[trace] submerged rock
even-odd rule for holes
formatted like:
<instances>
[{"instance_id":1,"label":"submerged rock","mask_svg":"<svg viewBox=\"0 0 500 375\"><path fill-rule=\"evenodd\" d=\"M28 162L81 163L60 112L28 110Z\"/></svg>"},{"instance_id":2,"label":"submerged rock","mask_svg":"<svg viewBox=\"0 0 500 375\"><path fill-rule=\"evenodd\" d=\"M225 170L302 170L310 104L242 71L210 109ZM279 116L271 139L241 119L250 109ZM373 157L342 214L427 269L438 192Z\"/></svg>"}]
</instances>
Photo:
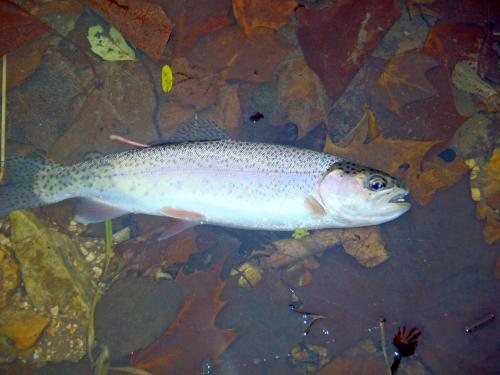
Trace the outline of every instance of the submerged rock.
<instances>
[{"instance_id":1,"label":"submerged rock","mask_svg":"<svg viewBox=\"0 0 500 375\"><path fill-rule=\"evenodd\" d=\"M90 271L75 242L66 235L47 228L34 214L28 211L15 211L9 215L11 226L11 234L15 255L20 264L21 273L24 287L30 300L36 308L51 313L56 306L59 311L67 314L71 312L75 315L87 316L95 290Z\"/></svg>"},{"instance_id":2,"label":"submerged rock","mask_svg":"<svg viewBox=\"0 0 500 375\"><path fill-rule=\"evenodd\" d=\"M21 350L33 347L48 324L50 319L47 317L32 311L17 311L4 321L0 322L0 335L7 337L14 341L16 348Z\"/></svg>"},{"instance_id":3,"label":"submerged rock","mask_svg":"<svg viewBox=\"0 0 500 375\"><path fill-rule=\"evenodd\" d=\"M109 349L111 359L116 360L140 348L144 348L155 340L175 318L181 307L182 299L181 290L173 282L163 279L157 280L147 277L126 277L117 281L107 292L96 308L95 323L96 338L98 343L106 345Z\"/></svg>"},{"instance_id":4,"label":"submerged rock","mask_svg":"<svg viewBox=\"0 0 500 375\"><path fill-rule=\"evenodd\" d=\"M11 294L17 287L19 278L18 277L18 267L15 261L11 255L9 250L4 246L0 244L0 309L6 305Z\"/></svg>"}]
</instances>

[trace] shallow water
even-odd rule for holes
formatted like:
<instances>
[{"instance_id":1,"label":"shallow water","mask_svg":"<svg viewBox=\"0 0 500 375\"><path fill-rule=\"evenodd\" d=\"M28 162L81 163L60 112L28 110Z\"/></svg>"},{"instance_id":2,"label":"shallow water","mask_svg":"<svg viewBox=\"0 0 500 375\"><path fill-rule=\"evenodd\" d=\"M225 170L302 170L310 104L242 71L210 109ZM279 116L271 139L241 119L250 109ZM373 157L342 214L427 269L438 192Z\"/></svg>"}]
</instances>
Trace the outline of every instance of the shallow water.
<instances>
[{"instance_id":1,"label":"shallow water","mask_svg":"<svg viewBox=\"0 0 500 375\"><path fill-rule=\"evenodd\" d=\"M291 232L252 231L201 225L162 242L156 239L169 219L133 214L112 220L115 232L128 227L132 239L114 245L115 256L108 271L104 272L103 223L77 227L70 223L76 202L69 201L33 210L40 219L55 223L52 228L76 241L75 251L94 283L99 284L103 294L95 309L96 358L106 344L112 366L135 366L157 374L387 374L383 353L384 346L391 365L395 349L392 342L399 326L422 331L414 354L401 360L399 374L500 374L500 331L497 320L484 320L499 310L498 194L498 171L492 155L498 146L498 73L490 68L498 63L498 13L493 2L478 3L442 1L393 8L393 1L362 1L356 6L346 1L311 1L266 9L238 8L239 1L215 1L212 5L155 1L173 21L173 33L158 59L143 47L135 48L136 61L106 62L92 53L87 40L88 27L108 22L96 13L99 8L47 8L43 21L60 30L39 36L19 50L9 49L8 81L34 70L7 91L7 153L45 157L64 164L72 164L96 152L108 154L132 147L109 139L109 135L118 134L143 143L160 143L169 139L181 125L196 116L213 119L234 138L323 150L327 135L347 150L346 154L357 161L395 174L410 186L412 209L395 221L381 225L368 240L354 230L353 252L345 252L346 240L304 245L309 255L273 268L265 264L276 255L280 240L291 240ZM31 347L10 356L8 362L1 354L0 374L88 374L97 372L86 354L88 314L70 318L60 300L41 307L32 303L26 280L27 265L12 251L20 280L0 312L0 332L16 309L31 309L48 320ZM172 92L162 92L160 75L162 65L169 64L174 71ZM479 62L478 77L456 65ZM13 235L6 219L0 227L4 239ZM481 174L472 182L465 160ZM120 29L128 40L132 26L126 20ZM36 14L44 14L28 2L16 1ZM471 200L471 187L480 190L481 196ZM489 214L489 224L477 218L483 211ZM381 344L381 317L386 341ZM75 323L72 334L62 328ZM240 267L250 264L252 274ZM63 36L61 23L70 31Z\"/></svg>"}]
</instances>

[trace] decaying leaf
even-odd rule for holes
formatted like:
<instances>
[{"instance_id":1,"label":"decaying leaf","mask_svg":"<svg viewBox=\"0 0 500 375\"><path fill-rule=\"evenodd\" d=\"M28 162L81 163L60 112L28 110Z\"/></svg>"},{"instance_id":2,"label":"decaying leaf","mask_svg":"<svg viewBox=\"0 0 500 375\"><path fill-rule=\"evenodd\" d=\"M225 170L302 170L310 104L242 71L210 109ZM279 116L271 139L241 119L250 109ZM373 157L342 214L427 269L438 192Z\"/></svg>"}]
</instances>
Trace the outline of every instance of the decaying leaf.
<instances>
[{"instance_id":1,"label":"decaying leaf","mask_svg":"<svg viewBox=\"0 0 500 375\"><path fill-rule=\"evenodd\" d=\"M435 0L407 0L406 4L408 8L411 17L414 18L421 15L429 15L439 19L440 15L428 6L437 1Z\"/></svg>"},{"instance_id":2,"label":"decaying leaf","mask_svg":"<svg viewBox=\"0 0 500 375\"><path fill-rule=\"evenodd\" d=\"M22 46L33 41L40 36L51 31L51 28L12 2L8 1L0 1L0 17L1 21L0 26L0 56L2 56L13 51Z\"/></svg>"},{"instance_id":3,"label":"decaying leaf","mask_svg":"<svg viewBox=\"0 0 500 375\"><path fill-rule=\"evenodd\" d=\"M140 0L130 0L125 2L115 1L87 0L86 3L105 18L119 30L126 38L143 51L154 60L158 61L163 53L173 27L172 23L160 5Z\"/></svg>"},{"instance_id":4,"label":"decaying leaf","mask_svg":"<svg viewBox=\"0 0 500 375\"><path fill-rule=\"evenodd\" d=\"M156 232L117 245L115 251L120 255L124 262L126 270L134 270L154 274L159 267L170 267L177 263L185 263L193 253L198 252L198 246L196 241L197 235L194 229L191 228L165 241L158 241L158 233Z\"/></svg>"},{"instance_id":5,"label":"decaying leaf","mask_svg":"<svg viewBox=\"0 0 500 375\"><path fill-rule=\"evenodd\" d=\"M352 141L347 147L341 147L334 144L328 136L323 152L325 152L341 156L383 171L390 174L400 176L410 187L410 192L417 202L421 204L429 203L436 191L446 189L454 185L468 170L463 161L457 158L451 163L440 162L436 156L426 163L422 162L432 147L442 142L439 141L422 141L387 139L381 133L373 139L367 141L366 135L371 126L366 115L353 130L351 137ZM403 172L399 171L403 165L407 169Z\"/></svg>"},{"instance_id":6,"label":"decaying leaf","mask_svg":"<svg viewBox=\"0 0 500 375\"><path fill-rule=\"evenodd\" d=\"M135 60L135 53L133 49L129 47L122 35L113 27L110 28L108 35L105 35L102 25L97 25L89 27L89 28L87 37L91 46L92 51L105 60L112 61Z\"/></svg>"},{"instance_id":7,"label":"decaying leaf","mask_svg":"<svg viewBox=\"0 0 500 375\"><path fill-rule=\"evenodd\" d=\"M273 123L278 124L282 124L290 122L297 125L299 133L299 138L303 136L312 129L323 121L326 122L329 108L329 100L320 80L316 74L307 64L304 59L298 59L287 63L278 73L277 85L278 105L277 112L273 119Z\"/></svg>"},{"instance_id":8,"label":"decaying leaf","mask_svg":"<svg viewBox=\"0 0 500 375\"><path fill-rule=\"evenodd\" d=\"M299 263L306 266L305 268L312 269L317 267L317 263L312 257L320 254L327 249L342 244L346 252L357 260L362 265L366 267L375 267L390 258L380 234L380 228L376 226L368 228L340 229L336 229L317 231L308 236L301 239L285 239L276 241L255 253L257 254L266 253L270 256L260 259L260 265L265 268L277 268L285 266L290 266Z\"/></svg>"},{"instance_id":9,"label":"decaying leaf","mask_svg":"<svg viewBox=\"0 0 500 375\"><path fill-rule=\"evenodd\" d=\"M260 27L264 27L273 29L277 29L283 26L289 21L289 17L297 5L295 0L241 0L232 0L233 13L237 21L243 28L247 35L251 34L254 29Z\"/></svg>"},{"instance_id":10,"label":"decaying leaf","mask_svg":"<svg viewBox=\"0 0 500 375\"><path fill-rule=\"evenodd\" d=\"M256 265L249 262L247 262L237 267L233 268L230 273L231 276L239 276L238 281L238 286L245 288L250 288L256 285L261 279L263 270Z\"/></svg>"},{"instance_id":11,"label":"decaying leaf","mask_svg":"<svg viewBox=\"0 0 500 375\"><path fill-rule=\"evenodd\" d=\"M467 164L471 167L472 171L471 176L471 195L473 200L477 202L476 215L479 220L486 220L486 225L483 230L483 237L488 244L492 244L500 239L500 170L500 148L496 148L488 161L483 163L479 160L473 159L467 160Z\"/></svg>"},{"instance_id":12,"label":"decaying leaf","mask_svg":"<svg viewBox=\"0 0 500 375\"><path fill-rule=\"evenodd\" d=\"M213 363L219 363L219 357L236 337L236 332L229 330L218 329L215 325L215 317L226 303L220 299L220 295L226 283L220 279L220 272L226 258L224 256L211 270L198 272L187 276L181 273L176 280L183 289L186 299L184 304L176 318L158 340L145 349L133 353L131 360L132 366L147 370L156 374L174 373L183 374L196 374L200 373L202 365L208 358Z\"/></svg>"},{"instance_id":13,"label":"decaying leaf","mask_svg":"<svg viewBox=\"0 0 500 375\"><path fill-rule=\"evenodd\" d=\"M435 89L427 79L425 75L428 70L435 67L440 64L432 58L423 54L416 50L394 56L385 67L372 91L372 97L389 109L399 114L402 107L408 104L433 97L437 93Z\"/></svg>"}]
</instances>

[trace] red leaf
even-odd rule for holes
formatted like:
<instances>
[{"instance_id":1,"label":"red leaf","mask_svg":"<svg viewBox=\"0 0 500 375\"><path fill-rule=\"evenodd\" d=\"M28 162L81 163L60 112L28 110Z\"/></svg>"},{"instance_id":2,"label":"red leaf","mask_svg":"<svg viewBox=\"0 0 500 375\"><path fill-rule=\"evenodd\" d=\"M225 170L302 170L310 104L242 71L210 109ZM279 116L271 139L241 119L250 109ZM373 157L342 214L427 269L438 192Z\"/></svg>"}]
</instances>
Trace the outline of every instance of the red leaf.
<instances>
[{"instance_id":1,"label":"red leaf","mask_svg":"<svg viewBox=\"0 0 500 375\"><path fill-rule=\"evenodd\" d=\"M309 65L318 75L323 82L332 99L337 98L359 69L368 55L381 40L386 32L394 22L402 13L393 0L362 0L356 1L342 0L336 2L332 7L315 10L301 8L297 11L299 17L298 38L306 60Z\"/></svg>"},{"instance_id":2,"label":"red leaf","mask_svg":"<svg viewBox=\"0 0 500 375\"><path fill-rule=\"evenodd\" d=\"M132 365L146 370L156 374L200 374L202 363L208 358L214 363L219 363L219 357L234 339L237 332L216 328L215 323L215 318L226 302L220 299L220 295L226 283L220 279L220 273L226 257L224 257L209 271L204 271L189 275L180 274L176 280L183 288L186 300L176 319L170 325L160 338L146 349L133 353L131 360Z\"/></svg>"},{"instance_id":3,"label":"red leaf","mask_svg":"<svg viewBox=\"0 0 500 375\"><path fill-rule=\"evenodd\" d=\"M104 17L120 31L126 38L149 56L152 60L158 61L163 53L173 27L172 22L164 12L162 8L158 5L138 0L86 0L89 6Z\"/></svg>"},{"instance_id":4,"label":"red leaf","mask_svg":"<svg viewBox=\"0 0 500 375\"><path fill-rule=\"evenodd\" d=\"M51 28L40 21L16 5L6 0L0 0L0 57L15 50L20 47L34 40L40 36L51 31Z\"/></svg>"}]
</instances>

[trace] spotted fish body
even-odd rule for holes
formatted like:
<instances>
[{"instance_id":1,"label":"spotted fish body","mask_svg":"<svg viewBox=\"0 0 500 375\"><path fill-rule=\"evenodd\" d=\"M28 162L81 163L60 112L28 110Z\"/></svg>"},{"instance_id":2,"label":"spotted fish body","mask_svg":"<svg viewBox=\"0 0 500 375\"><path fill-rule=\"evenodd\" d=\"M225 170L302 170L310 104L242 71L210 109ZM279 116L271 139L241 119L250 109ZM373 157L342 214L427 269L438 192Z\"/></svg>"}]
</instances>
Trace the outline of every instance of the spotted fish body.
<instances>
[{"instance_id":1,"label":"spotted fish body","mask_svg":"<svg viewBox=\"0 0 500 375\"><path fill-rule=\"evenodd\" d=\"M17 158L17 164L11 169L24 168L24 176L8 180L6 185L0 188L0 215L19 208L34 207L57 202L70 198L81 198L84 202L77 211L76 219L84 223L97 222L128 213L139 213L177 218L194 222L253 229L283 230L362 226L387 221L399 216L406 208L377 219L358 217L346 217L331 210L328 197L330 187L325 182L328 175L345 178L342 182L360 173L364 176L368 174L383 173L346 162L339 157L309 150L279 145L222 140L218 141L193 142L138 149L111 155L66 167L52 164L37 164L33 161L28 167L26 159ZM407 191L397 180L383 174L391 183L391 194L395 196L394 189L404 196Z\"/></svg>"}]
</instances>

